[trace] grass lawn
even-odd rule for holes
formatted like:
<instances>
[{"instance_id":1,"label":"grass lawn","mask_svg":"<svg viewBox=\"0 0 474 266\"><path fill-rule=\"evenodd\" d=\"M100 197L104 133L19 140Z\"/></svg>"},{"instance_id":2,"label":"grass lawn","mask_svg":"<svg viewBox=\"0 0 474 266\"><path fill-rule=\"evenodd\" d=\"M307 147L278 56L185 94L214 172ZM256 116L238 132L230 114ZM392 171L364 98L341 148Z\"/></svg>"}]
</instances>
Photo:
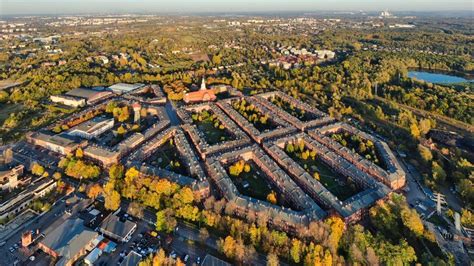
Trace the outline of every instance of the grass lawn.
<instances>
[{"instance_id":1,"label":"grass lawn","mask_svg":"<svg viewBox=\"0 0 474 266\"><path fill-rule=\"evenodd\" d=\"M232 140L234 139L232 135L229 131L224 128L225 129L215 128L213 120L212 122L210 117L206 119L201 121L195 121L195 123L200 131L204 133L205 140L209 145L213 145L226 141Z\"/></svg>"},{"instance_id":2,"label":"grass lawn","mask_svg":"<svg viewBox=\"0 0 474 266\"><path fill-rule=\"evenodd\" d=\"M312 176L313 176L315 172L319 173L319 182L340 200L343 201L358 193L363 191L355 185L351 180L339 174L334 171L328 166L317 158L314 160L310 158L305 160L296 156L296 152L288 155L294 160L302 167Z\"/></svg>"},{"instance_id":3,"label":"grass lawn","mask_svg":"<svg viewBox=\"0 0 474 266\"><path fill-rule=\"evenodd\" d=\"M276 192L277 198L277 205L286 207L291 208L291 206L285 202L284 196L279 193L277 188L272 185L268 180L268 178L264 172L251 160L245 162L251 166L251 170L248 172L242 171L239 176L234 176L229 174L230 177L240 193L247 196L260 200L264 201L268 201L267 197L272 191ZM248 186L245 185L248 184Z\"/></svg>"},{"instance_id":4,"label":"grass lawn","mask_svg":"<svg viewBox=\"0 0 474 266\"><path fill-rule=\"evenodd\" d=\"M183 161L181 160L181 156L174 145L169 142L171 141L167 141L167 142L157 149L151 157L146 161L150 164L155 167L168 170L182 175L189 176L189 173L184 165Z\"/></svg>"},{"instance_id":5,"label":"grass lawn","mask_svg":"<svg viewBox=\"0 0 474 266\"><path fill-rule=\"evenodd\" d=\"M332 139L356 153L377 165L381 167L382 169L387 170L387 167L374 144L374 143L357 135L352 135L351 133L344 131L340 131L342 132L334 133L329 135Z\"/></svg>"},{"instance_id":6,"label":"grass lawn","mask_svg":"<svg viewBox=\"0 0 474 266\"><path fill-rule=\"evenodd\" d=\"M301 121L305 122L310 120L315 119L315 116L311 113L306 112L303 110L297 107L278 97L273 97L269 99L270 102L282 109L289 114L297 118Z\"/></svg>"},{"instance_id":7,"label":"grass lawn","mask_svg":"<svg viewBox=\"0 0 474 266\"><path fill-rule=\"evenodd\" d=\"M247 102L243 103L244 99L240 101L234 102L232 104L233 108L237 111L255 127L259 132L264 132L276 129L277 125L268 115L264 114L252 104ZM265 122L262 122L261 118L265 118Z\"/></svg>"}]
</instances>

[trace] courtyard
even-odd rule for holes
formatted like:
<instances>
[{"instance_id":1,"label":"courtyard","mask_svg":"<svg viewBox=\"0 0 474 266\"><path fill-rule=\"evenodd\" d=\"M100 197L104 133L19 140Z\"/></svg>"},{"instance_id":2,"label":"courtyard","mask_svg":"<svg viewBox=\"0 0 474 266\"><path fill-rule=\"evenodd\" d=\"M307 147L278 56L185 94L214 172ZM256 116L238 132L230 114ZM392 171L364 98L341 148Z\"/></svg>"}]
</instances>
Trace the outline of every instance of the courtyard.
<instances>
[{"instance_id":1,"label":"courtyard","mask_svg":"<svg viewBox=\"0 0 474 266\"><path fill-rule=\"evenodd\" d=\"M202 110L201 112L192 114L192 118L193 122L202 133L204 134L205 140L209 145L213 145L221 143L227 141L233 140L235 139L232 133L228 131L216 115L210 110Z\"/></svg>"},{"instance_id":2,"label":"courtyard","mask_svg":"<svg viewBox=\"0 0 474 266\"><path fill-rule=\"evenodd\" d=\"M240 193L246 196L254 198L259 200L266 201L279 206L294 209L287 201L284 196L279 192L278 188L271 183L270 179L256 163L252 160L240 160L232 164L227 166L227 171L232 181L235 185Z\"/></svg>"},{"instance_id":3,"label":"courtyard","mask_svg":"<svg viewBox=\"0 0 474 266\"><path fill-rule=\"evenodd\" d=\"M320 183L340 200L343 201L357 194L362 191L352 180L336 172L323 162L314 151L310 151L306 146L287 143L285 148L285 152L306 171L313 177L319 181Z\"/></svg>"},{"instance_id":4,"label":"courtyard","mask_svg":"<svg viewBox=\"0 0 474 266\"><path fill-rule=\"evenodd\" d=\"M163 169L174 172L181 175L189 176L189 174L182 159L182 156L177 149L174 138L171 138L163 144L146 160L147 164L150 164L151 166Z\"/></svg>"}]
</instances>

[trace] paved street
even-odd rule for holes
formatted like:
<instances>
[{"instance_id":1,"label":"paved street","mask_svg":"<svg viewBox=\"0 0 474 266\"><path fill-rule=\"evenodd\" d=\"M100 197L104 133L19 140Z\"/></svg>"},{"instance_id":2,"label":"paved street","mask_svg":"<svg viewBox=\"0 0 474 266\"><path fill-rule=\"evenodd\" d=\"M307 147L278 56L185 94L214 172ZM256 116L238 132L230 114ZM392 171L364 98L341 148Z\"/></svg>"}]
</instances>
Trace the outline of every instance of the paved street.
<instances>
[{"instance_id":1,"label":"paved street","mask_svg":"<svg viewBox=\"0 0 474 266\"><path fill-rule=\"evenodd\" d=\"M48 228L55 228L53 224L60 224L64 222L70 215L64 213L67 207L65 201L59 200L56 204L52 206L51 210L45 213L41 216L34 218L35 220L27 226L21 227L16 233L9 237L5 244L0 248L0 255L2 256L2 260L0 261L0 265L13 265L14 263L20 256L19 252L21 252L19 249L12 253L9 250L15 243L20 244L22 232L31 231L31 230L36 231L38 228L41 234ZM83 200L72 206L71 211L72 215L76 215L78 211L87 206L90 200Z\"/></svg>"}]
</instances>

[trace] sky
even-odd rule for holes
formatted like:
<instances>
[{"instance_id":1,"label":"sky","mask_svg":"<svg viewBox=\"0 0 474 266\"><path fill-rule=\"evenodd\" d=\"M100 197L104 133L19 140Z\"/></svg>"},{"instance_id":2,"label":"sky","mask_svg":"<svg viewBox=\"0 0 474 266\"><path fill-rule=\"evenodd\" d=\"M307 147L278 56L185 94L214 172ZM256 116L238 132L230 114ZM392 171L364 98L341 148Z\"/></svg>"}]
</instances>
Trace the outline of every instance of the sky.
<instances>
[{"instance_id":1,"label":"sky","mask_svg":"<svg viewBox=\"0 0 474 266\"><path fill-rule=\"evenodd\" d=\"M238 12L305 11L346 11L350 10L377 11L383 10L398 11L463 11L474 10L474 0L285 0L163 0L47 0L0 0L0 15L35 14L68 14L91 13L115 13L154 12L158 13L181 12L191 13L196 12L223 12L227 13Z\"/></svg>"}]
</instances>

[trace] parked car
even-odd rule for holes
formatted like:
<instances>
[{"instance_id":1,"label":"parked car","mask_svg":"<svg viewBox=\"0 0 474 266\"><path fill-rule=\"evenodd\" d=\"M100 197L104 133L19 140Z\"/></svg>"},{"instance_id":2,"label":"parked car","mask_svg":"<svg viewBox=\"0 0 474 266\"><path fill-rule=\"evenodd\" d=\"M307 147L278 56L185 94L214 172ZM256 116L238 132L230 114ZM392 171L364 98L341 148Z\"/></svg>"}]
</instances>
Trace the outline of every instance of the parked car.
<instances>
[{"instance_id":1,"label":"parked car","mask_svg":"<svg viewBox=\"0 0 474 266\"><path fill-rule=\"evenodd\" d=\"M170 256L174 259L176 259L177 255L175 251L173 250L170 254Z\"/></svg>"}]
</instances>

